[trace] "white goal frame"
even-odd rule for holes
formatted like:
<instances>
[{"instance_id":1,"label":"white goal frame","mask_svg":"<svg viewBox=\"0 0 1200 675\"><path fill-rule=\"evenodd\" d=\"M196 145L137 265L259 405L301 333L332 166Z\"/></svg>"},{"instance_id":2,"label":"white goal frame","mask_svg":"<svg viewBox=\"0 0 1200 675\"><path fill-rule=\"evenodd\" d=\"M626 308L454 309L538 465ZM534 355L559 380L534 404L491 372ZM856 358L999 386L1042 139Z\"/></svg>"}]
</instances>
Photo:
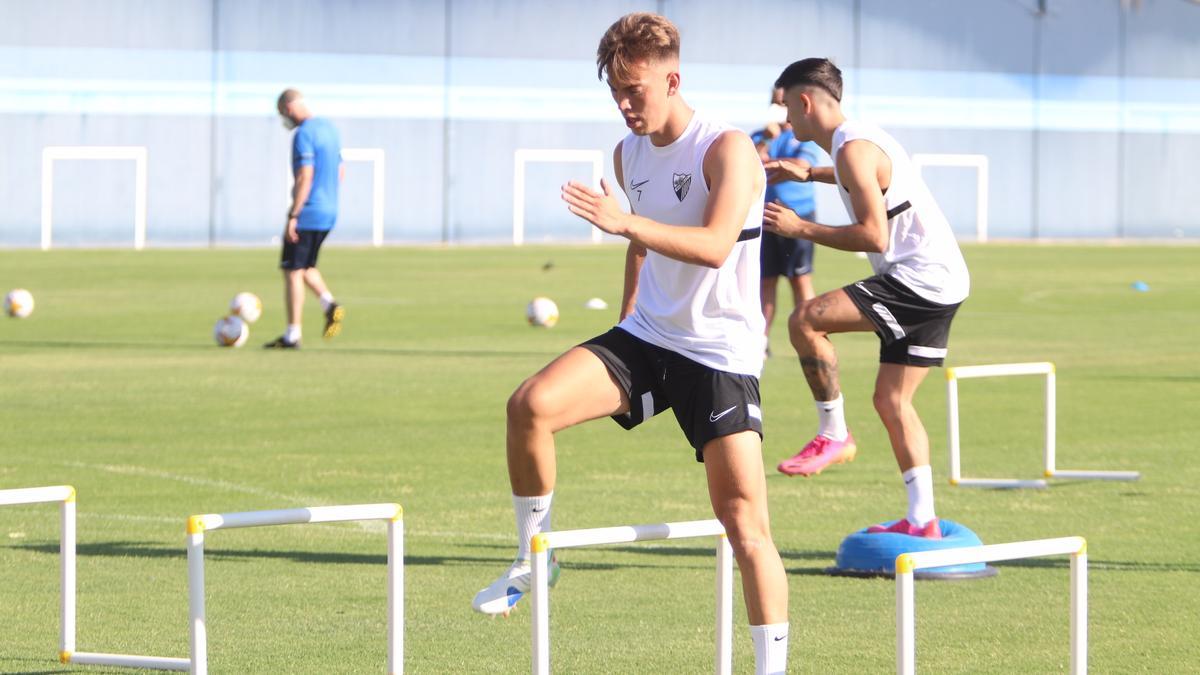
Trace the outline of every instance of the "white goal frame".
<instances>
[{"instance_id":1,"label":"white goal frame","mask_svg":"<svg viewBox=\"0 0 1200 675\"><path fill-rule=\"evenodd\" d=\"M342 148L341 153L342 162L358 161L372 163L372 214L371 218L372 236L372 246L377 247L383 246L385 189L386 153L382 148ZM288 204L291 205L291 193L295 179L293 170L289 159L287 168Z\"/></svg>"},{"instance_id":2,"label":"white goal frame","mask_svg":"<svg viewBox=\"0 0 1200 675\"><path fill-rule=\"evenodd\" d=\"M535 149L521 148L514 151L513 208L512 241L515 246L523 245L525 237L525 179L526 165L531 162L578 162L582 163L590 162L592 166L592 187L600 191L600 181L603 174L604 152L600 150L554 149ZM593 226L591 230L591 243L601 243L602 231Z\"/></svg>"},{"instance_id":3,"label":"white goal frame","mask_svg":"<svg viewBox=\"0 0 1200 675\"><path fill-rule=\"evenodd\" d=\"M976 172L976 240L984 244L988 239L988 207L989 163L988 156L980 154L927 154L912 154L911 160L916 172L921 176L925 167L973 168Z\"/></svg>"},{"instance_id":4,"label":"white goal frame","mask_svg":"<svg viewBox=\"0 0 1200 675\"><path fill-rule=\"evenodd\" d=\"M53 174L55 161L76 160L131 160L135 162L135 203L134 226L134 248L141 251L145 247L147 212L147 167L148 149L143 146L44 146L42 152L41 220L41 250L49 250L52 244L53 200Z\"/></svg>"}]
</instances>

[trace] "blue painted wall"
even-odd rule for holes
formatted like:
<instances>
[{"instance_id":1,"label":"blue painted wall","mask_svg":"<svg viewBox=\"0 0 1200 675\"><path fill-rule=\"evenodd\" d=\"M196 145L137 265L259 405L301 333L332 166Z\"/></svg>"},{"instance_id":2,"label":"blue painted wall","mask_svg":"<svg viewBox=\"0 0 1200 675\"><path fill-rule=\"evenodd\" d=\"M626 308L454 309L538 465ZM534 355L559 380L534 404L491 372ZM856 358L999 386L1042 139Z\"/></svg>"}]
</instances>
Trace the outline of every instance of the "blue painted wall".
<instances>
[{"instance_id":1,"label":"blue painted wall","mask_svg":"<svg viewBox=\"0 0 1200 675\"><path fill-rule=\"evenodd\" d=\"M346 147L379 147L387 153L385 235L387 242L505 242L511 233L513 150L522 147L600 149L607 155L625 131L593 64L595 45L606 26L628 10L662 11L678 24L683 34L683 92L690 102L749 130L764 122L768 87L784 65L802 56L829 55L846 73L848 111L888 127L912 152L983 153L991 159L991 236L1017 238L1200 237L1200 218L1185 198L1200 176L1200 6L1187 0L1145 0L1137 10L1122 9L1119 0L1048 0L1042 13L1036 0L748 0L732 5L714 0L603 0L171 0L0 0L0 205L0 246L36 246L40 238L41 150L46 145L140 145L149 151L148 241L152 245L265 244L278 234L286 201L288 137L274 113L274 98L286 85L301 88L316 112L336 122ZM56 245L121 245L131 241L133 200L131 163L62 162L54 177ZM587 238L588 230L566 214L558 198L557 184L590 171L574 164L530 167L527 194L529 240ZM370 171L354 162L348 166L337 242L366 242L370 236ZM963 170L931 170L928 180L959 232L973 232L975 198L971 176ZM821 217L833 223L847 218L831 193L820 198Z\"/></svg>"}]
</instances>

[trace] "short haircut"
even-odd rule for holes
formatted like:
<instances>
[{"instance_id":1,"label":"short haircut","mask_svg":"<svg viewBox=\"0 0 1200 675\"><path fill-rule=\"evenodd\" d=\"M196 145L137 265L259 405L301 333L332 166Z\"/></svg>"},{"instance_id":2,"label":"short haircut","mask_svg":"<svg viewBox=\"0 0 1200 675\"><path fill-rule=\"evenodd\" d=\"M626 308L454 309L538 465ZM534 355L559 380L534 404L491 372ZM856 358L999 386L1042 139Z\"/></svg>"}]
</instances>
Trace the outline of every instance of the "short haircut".
<instances>
[{"instance_id":1,"label":"short haircut","mask_svg":"<svg viewBox=\"0 0 1200 675\"><path fill-rule=\"evenodd\" d=\"M678 30L672 22L658 14L639 12L625 15L612 24L601 39L597 52L597 75L600 80L607 74L609 81L628 81L633 65L640 61L659 61L669 59L679 59L680 39Z\"/></svg>"},{"instance_id":2,"label":"short haircut","mask_svg":"<svg viewBox=\"0 0 1200 675\"><path fill-rule=\"evenodd\" d=\"M841 101L843 83L841 72L831 61L825 58L807 58L793 63L786 67L776 81L774 86L786 89L796 86L813 86L822 89L834 97L836 101Z\"/></svg>"},{"instance_id":3,"label":"short haircut","mask_svg":"<svg viewBox=\"0 0 1200 675\"><path fill-rule=\"evenodd\" d=\"M279 96L277 103L277 107L281 109L293 102L302 98L301 94L298 90L289 88L284 90Z\"/></svg>"}]
</instances>

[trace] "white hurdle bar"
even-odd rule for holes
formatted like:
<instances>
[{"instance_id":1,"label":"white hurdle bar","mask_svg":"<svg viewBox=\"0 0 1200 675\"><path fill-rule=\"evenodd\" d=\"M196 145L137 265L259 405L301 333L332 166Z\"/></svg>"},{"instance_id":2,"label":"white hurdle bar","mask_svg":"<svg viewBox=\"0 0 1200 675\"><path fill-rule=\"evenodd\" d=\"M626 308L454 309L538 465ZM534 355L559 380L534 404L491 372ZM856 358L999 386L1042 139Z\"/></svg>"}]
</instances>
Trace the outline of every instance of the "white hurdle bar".
<instances>
[{"instance_id":1,"label":"white hurdle bar","mask_svg":"<svg viewBox=\"0 0 1200 675\"><path fill-rule=\"evenodd\" d=\"M76 651L76 492L72 486L54 486L48 487L0 490L0 506L7 505L61 502L62 532L60 543L60 590L61 618L59 658L62 663L76 665L100 665L147 668L163 670L188 670L189 663L188 659Z\"/></svg>"},{"instance_id":2,"label":"white hurdle bar","mask_svg":"<svg viewBox=\"0 0 1200 675\"><path fill-rule=\"evenodd\" d=\"M265 511L195 515L187 520L187 542L190 616L191 624L191 674L206 675L208 671L204 568L204 532L213 530L278 525L372 520L386 520L388 530L387 581L387 641L388 653L387 672L392 675L403 671L403 512L398 503L373 504L315 507Z\"/></svg>"},{"instance_id":3,"label":"white hurdle bar","mask_svg":"<svg viewBox=\"0 0 1200 675\"><path fill-rule=\"evenodd\" d=\"M549 675L550 667L548 562L551 550L644 541L715 536L719 539L716 552L717 564L716 599L717 628L715 672L719 675L732 674L733 555L723 527L717 519L708 520L559 531L543 533L534 536L531 541L532 559L532 670L535 675Z\"/></svg>"},{"instance_id":4,"label":"white hurdle bar","mask_svg":"<svg viewBox=\"0 0 1200 675\"><path fill-rule=\"evenodd\" d=\"M1081 537L1064 537L1002 544L935 550L900 554L895 561L896 579L896 617L897 627L896 656L897 674L902 675L914 675L916 662L914 571L920 569L1067 554L1071 555L1070 564L1070 672L1074 675L1084 675L1087 671L1087 564L1086 541Z\"/></svg>"},{"instance_id":5,"label":"white hurdle bar","mask_svg":"<svg viewBox=\"0 0 1200 675\"><path fill-rule=\"evenodd\" d=\"M958 380L975 378L1028 375L1041 375L1045 377L1045 419L1043 452L1044 478L1096 480L1131 481L1140 479L1140 472L1085 470L1064 470L1056 468L1056 370L1054 364L1049 362L998 364L946 368L948 444L951 484L967 487L1014 488L1045 488L1049 483L1044 479L963 478L961 474L961 456L958 396Z\"/></svg>"},{"instance_id":6,"label":"white hurdle bar","mask_svg":"<svg viewBox=\"0 0 1200 675\"><path fill-rule=\"evenodd\" d=\"M71 485L0 490L0 506L48 503L59 503L61 520L60 549L60 636L59 649L60 659L66 663L70 654L75 650L76 628L76 491Z\"/></svg>"}]
</instances>

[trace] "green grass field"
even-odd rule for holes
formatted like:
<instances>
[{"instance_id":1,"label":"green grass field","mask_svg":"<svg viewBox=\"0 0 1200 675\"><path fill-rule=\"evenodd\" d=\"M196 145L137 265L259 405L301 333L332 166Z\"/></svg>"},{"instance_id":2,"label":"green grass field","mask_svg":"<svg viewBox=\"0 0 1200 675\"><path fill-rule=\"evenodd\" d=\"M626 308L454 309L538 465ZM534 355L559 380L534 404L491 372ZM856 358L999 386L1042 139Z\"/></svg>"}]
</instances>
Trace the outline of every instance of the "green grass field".
<instances>
[{"instance_id":1,"label":"green grass field","mask_svg":"<svg viewBox=\"0 0 1200 675\"><path fill-rule=\"evenodd\" d=\"M189 514L382 501L403 503L407 530L406 670L415 673L529 672L529 609L523 605L509 620L490 620L469 610L470 598L512 560L514 534L504 458L504 404L513 387L559 352L609 327L616 314L583 309L592 295L618 304L623 248L327 249L321 267L349 313L342 337L322 344L316 302L308 304L305 349L295 354L258 350L283 324L274 250L0 252L0 288L29 287L39 304L31 319L0 322L0 488L72 483L79 494L78 650L185 657L188 649L184 523ZM953 326L950 365L1046 360L1057 363L1059 468L1141 470L1138 483L1071 482L1040 491L971 490L946 486L944 378L934 371L917 402L931 436L939 515L966 523L988 543L1073 535L1090 541L1090 666L1097 673L1181 673L1200 664L1200 466L1193 457L1200 434L1200 249L1194 247L967 246L974 289ZM905 495L883 430L870 404L878 341L871 335L837 336L848 416L861 450L857 461L808 480L779 476L772 467L810 437L816 420L798 365L786 352L786 328L777 321L763 386L772 527L790 578L792 673L884 673L894 670L894 583L826 577L841 538L857 528L902 514ZM218 673L378 673L384 664L383 527L333 524L215 532L207 542L210 667ZM714 649L712 541L687 541L569 551L552 602L553 665L562 673L710 673ZM1068 662L1068 563L1064 557L1002 564L998 578L917 584L918 668L925 673L1059 672ZM554 525L559 529L710 518L703 472L669 414L630 433L604 420L560 433ZM0 508L0 672L106 672L57 664L57 510L46 505ZM961 383L964 470L968 475L1038 477L1041 453L1041 381L1028 376ZM244 350L217 349L210 330L235 291L256 291L268 306ZM869 274L865 261L823 249L817 255L817 288L829 289ZM524 304L537 293L555 298L563 316L553 330L532 329L523 322ZM738 589L735 670L752 673L753 658Z\"/></svg>"}]
</instances>

